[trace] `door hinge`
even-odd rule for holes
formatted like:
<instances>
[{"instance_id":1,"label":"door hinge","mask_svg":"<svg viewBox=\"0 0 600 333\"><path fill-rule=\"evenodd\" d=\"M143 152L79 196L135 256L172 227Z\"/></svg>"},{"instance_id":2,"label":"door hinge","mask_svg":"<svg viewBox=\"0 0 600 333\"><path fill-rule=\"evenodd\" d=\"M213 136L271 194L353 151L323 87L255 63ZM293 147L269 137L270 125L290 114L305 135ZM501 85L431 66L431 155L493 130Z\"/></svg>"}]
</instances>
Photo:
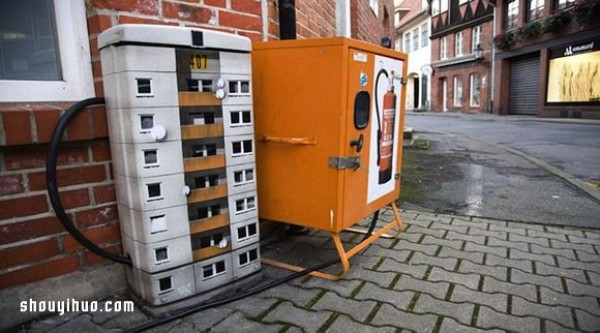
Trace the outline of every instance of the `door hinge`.
<instances>
[{"instance_id":1,"label":"door hinge","mask_svg":"<svg viewBox=\"0 0 600 333\"><path fill-rule=\"evenodd\" d=\"M398 172L394 174L394 177L396 180L401 179L401 172Z\"/></svg>"},{"instance_id":2,"label":"door hinge","mask_svg":"<svg viewBox=\"0 0 600 333\"><path fill-rule=\"evenodd\" d=\"M358 169L360 166L360 156L336 156L332 157L329 157L329 167L340 170L343 169Z\"/></svg>"}]
</instances>

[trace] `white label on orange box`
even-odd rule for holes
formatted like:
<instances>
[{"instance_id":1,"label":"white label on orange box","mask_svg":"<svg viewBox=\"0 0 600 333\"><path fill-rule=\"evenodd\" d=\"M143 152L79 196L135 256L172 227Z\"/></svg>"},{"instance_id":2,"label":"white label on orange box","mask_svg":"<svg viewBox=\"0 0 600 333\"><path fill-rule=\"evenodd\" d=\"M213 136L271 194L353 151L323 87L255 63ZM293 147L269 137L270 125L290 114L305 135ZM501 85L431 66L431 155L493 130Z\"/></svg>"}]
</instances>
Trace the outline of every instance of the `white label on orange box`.
<instances>
[{"instance_id":1,"label":"white label on orange box","mask_svg":"<svg viewBox=\"0 0 600 333\"><path fill-rule=\"evenodd\" d=\"M354 53L353 57L354 61L365 62L367 62L367 55L366 53L358 52L354 52Z\"/></svg>"}]
</instances>

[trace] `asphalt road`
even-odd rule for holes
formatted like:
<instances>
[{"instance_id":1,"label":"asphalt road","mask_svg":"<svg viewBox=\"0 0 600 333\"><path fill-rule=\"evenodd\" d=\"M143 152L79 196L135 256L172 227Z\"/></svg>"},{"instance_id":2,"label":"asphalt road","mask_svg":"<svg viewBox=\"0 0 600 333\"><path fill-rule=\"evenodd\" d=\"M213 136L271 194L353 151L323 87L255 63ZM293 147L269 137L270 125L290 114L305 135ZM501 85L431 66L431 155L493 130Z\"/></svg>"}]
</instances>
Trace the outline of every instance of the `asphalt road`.
<instances>
[{"instance_id":1,"label":"asphalt road","mask_svg":"<svg viewBox=\"0 0 600 333\"><path fill-rule=\"evenodd\" d=\"M429 142L428 148L407 148L404 152L400 205L407 209L537 223L552 225L575 226L600 228L600 190L596 187L600 180L600 123L591 121L569 122L545 121L537 118L478 115L443 115L426 113L407 115L406 126L414 128L415 135Z\"/></svg>"}]
</instances>

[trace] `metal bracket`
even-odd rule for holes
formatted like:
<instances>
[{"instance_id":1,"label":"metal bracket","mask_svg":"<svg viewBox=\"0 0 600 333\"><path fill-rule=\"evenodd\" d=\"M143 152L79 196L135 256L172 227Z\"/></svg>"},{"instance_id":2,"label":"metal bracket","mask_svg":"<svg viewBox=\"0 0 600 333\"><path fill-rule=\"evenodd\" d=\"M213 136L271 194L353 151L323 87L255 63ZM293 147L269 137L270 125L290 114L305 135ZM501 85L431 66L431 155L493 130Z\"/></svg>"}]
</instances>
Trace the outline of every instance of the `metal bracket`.
<instances>
[{"instance_id":1,"label":"metal bracket","mask_svg":"<svg viewBox=\"0 0 600 333\"><path fill-rule=\"evenodd\" d=\"M401 179L401 172L398 172L394 174L394 179L399 180L397 179Z\"/></svg>"},{"instance_id":2,"label":"metal bracket","mask_svg":"<svg viewBox=\"0 0 600 333\"><path fill-rule=\"evenodd\" d=\"M329 167L340 170L343 169L358 169L360 166L360 156L336 156L332 157L329 157Z\"/></svg>"}]
</instances>

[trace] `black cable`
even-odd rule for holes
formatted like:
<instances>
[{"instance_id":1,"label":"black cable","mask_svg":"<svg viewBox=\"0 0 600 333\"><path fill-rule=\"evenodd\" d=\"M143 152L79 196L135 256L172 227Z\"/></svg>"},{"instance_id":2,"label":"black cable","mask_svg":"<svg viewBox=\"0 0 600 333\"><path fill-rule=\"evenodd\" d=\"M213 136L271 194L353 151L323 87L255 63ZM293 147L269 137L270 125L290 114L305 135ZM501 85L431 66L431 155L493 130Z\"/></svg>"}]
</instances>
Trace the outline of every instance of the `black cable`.
<instances>
[{"instance_id":1,"label":"black cable","mask_svg":"<svg viewBox=\"0 0 600 333\"><path fill-rule=\"evenodd\" d=\"M377 138L377 164L379 167L380 159L380 151L382 132L381 118L379 110L378 89L379 80L381 75L385 74L386 78L389 78L389 75L386 70L382 68L378 73L375 80L375 89L374 93L375 103L376 112L378 125Z\"/></svg>"},{"instance_id":2,"label":"black cable","mask_svg":"<svg viewBox=\"0 0 600 333\"><path fill-rule=\"evenodd\" d=\"M123 264L132 265L131 258L118 255L107 251L92 242L80 232L66 213L60 199L59 194L56 173L57 175L57 159L60 142L65 130L72 119L87 106L98 104L105 104L105 98L90 98L81 101L71 106L59 120L55 128L50 141L50 146L47 159L46 172L47 189L51 204L58 218L63 226L79 243L92 252L109 260Z\"/></svg>"},{"instance_id":3,"label":"black cable","mask_svg":"<svg viewBox=\"0 0 600 333\"><path fill-rule=\"evenodd\" d=\"M367 239L371 236L377 223L379 216L380 211L378 209L373 215L373 217L371 223L367 232L361 241L361 243Z\"/></svg>"}]
</instances>

